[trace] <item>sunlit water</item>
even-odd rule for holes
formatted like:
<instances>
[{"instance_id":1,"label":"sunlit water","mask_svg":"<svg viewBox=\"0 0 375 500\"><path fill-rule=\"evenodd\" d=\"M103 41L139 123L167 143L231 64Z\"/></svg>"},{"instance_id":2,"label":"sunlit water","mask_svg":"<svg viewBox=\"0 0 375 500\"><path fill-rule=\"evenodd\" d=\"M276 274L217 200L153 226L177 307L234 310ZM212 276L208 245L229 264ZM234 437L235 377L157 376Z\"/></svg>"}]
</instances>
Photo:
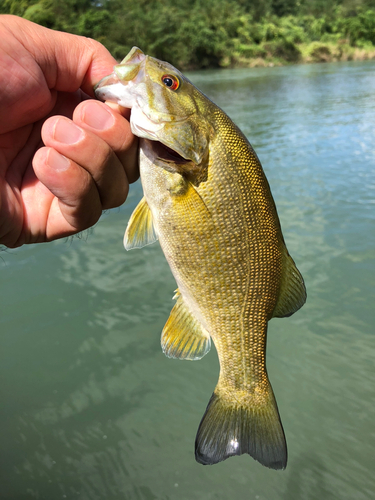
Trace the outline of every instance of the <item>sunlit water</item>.
<instances>
[{"instance_id":1,"label":"sunlit water","mask_svg":"<svg viewBox=\"0 0 375 500\"><path fill-rule=\"evenodd\" d=\"M174 281L158 244L126 253L121 242L128 218L141 197L141 184L134 185L124 207L105 214L90 234L83 238L23 248L1 253L1 385L0 449L1 457L0 499L4 500L45 499L117 500L196 500L252 499L267 500L362 500L375 498L374 264L375 228L375 62L216 71L189 74L191 79L232 117L252 142L266 171L277 205L287 245L304 276L308 291L308 303L292 318L271 321L268 344L268 366L290 449L287 471L267 470L245 454L209 468L194 462L194 435L219 374L215 349L200 362L183 362L167 359L160 350L160 333L173 304Z\"/></svg>"}]
</instances>

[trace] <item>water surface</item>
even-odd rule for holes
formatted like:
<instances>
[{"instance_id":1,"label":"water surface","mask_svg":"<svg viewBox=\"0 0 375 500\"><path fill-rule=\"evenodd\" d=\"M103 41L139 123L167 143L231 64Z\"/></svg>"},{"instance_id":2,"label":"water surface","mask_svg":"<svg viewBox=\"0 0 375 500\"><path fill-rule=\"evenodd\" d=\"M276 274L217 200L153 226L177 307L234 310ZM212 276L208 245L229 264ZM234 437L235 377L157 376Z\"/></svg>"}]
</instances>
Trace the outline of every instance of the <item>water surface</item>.
<instances>
[{"instance_id":1,"label":"water surface","mask_svg":"<svg viewBox=\"0 0 375 500\"><path fill-rule=\"evenodd\" d=\"M194 435L218 377L217 355L214 349L203 360L192 363L167 359L160 350L160 333L170 311L175 283L158 244L126 253L121 242L128 218L141 197L141 184L134 185L125 206L105 214L93 230L82 238L2 252L1 273L0 357L1 394L0 435L1 465L0 496L1 500L54 499L109 500L224 500L234 498L268 500L362 500L374 498L375 396L374 381L375 135L375 62L365 62L241 70L228 70L191 73L188 77L232 117L255 147L272 188L287 245L306 280L309 302L290 319L275 319L269 324L268 367L288 441L289 463L285 472L266 469L246 455L207 468L194 462Z\"/></svg>"}]
</instances>

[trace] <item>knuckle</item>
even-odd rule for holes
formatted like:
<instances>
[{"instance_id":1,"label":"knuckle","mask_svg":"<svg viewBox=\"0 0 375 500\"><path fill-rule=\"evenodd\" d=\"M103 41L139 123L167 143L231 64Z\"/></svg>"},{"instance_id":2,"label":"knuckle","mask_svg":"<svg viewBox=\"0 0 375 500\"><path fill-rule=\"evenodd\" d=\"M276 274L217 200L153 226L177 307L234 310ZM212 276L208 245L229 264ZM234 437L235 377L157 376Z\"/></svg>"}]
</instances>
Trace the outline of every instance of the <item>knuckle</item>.
<instances>
[{"instance_id":1,"label":"knuckle","mask_svg":"<svg viewBox=\"0 0 375 500\"><path fill-rule=\"evenodd\" d=\"M75 227L77 231L82 231L91 227L95 225L98 221L102 213L101 208L90 205L89 210L81 210L75 218Z\"/></svg>"},{"instance_id":2,"label":"knuckle","mask_svg":"<svg viewBox=\"0 0 375 500\"><path fill-rule=\"evenodd\" d=\"M126 181L119 183L114 183L113 187L104 199L102 199L102 203L103 209L108 209L118 207L122 205L125 201L127 197L129 189L128 181L124 180Z\"/></svg>"}]
</instances>

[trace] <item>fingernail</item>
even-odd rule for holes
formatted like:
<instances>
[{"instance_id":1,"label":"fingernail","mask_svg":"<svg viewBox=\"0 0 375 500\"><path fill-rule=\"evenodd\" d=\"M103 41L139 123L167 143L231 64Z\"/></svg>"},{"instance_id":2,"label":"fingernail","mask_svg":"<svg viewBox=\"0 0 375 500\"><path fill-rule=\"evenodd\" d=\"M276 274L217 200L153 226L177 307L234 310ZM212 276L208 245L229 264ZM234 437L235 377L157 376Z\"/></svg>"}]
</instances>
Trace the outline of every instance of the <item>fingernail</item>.
<instances>
[{"instance_id":1,"label":"fingernail","mask_svg":"<svg viewBox=\"0 0 375 500\"><path fill-rule=\"evenodd\" d=\"M48 166L58 172L65 171L69 168L70 164L70 161L64 156L60 154L55 150L53 149L49 149L46 162Z\"/></svg>"},{"instance_id":2,"label":"fingernail","mask_svg":"<svg viewBox=\"0 0 375 500\"><path fill-rule=\"evenodd\" d=\"M87 103L84 107L82 113L82 119L86 124L95 129L100 130L104 130L110 127L114 122L114 118L112 114L102 105L98 103Z\"/></svg>"},{"instance_id":3,"label":"fingernail","mask_svg":"<svg viewBox=\"0 0 375 500\"><path fill-rule=\"evenodd\" d=\"M53 132L53 138L57 141L66 144L73 144L79 141L83 136L83 131L77 126L72 122L63 118L59 118L55 124Z\"/></svg>"}]
</instances>

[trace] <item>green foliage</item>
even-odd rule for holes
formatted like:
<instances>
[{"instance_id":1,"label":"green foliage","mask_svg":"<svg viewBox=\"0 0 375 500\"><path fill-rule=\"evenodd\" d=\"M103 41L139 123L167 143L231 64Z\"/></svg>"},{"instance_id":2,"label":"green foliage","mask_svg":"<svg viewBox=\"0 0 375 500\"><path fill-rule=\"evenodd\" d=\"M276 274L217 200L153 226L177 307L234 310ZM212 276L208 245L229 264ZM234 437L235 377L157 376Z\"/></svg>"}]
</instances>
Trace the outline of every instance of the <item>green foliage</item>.
<instances>
[{"instance_id":1,"label":"green foliage","mask_svg":"<svg viewBox=\"0 0 375 500\"><path fill-rule=\"evenodd\" d=\"M299 2L296 1L298 0L272 0L272 12L279 17L282 17L290 15L296 14Z\"/></svg>"},{"instance_id":2,"label":"green foliage","mask_svg":"<svg viewBox=\"0 0 375 500\"><path fill-rule=\"evenodd\" d=\"M308 37L305 29L303 25L299 21L296 17L290 16L282 18L279 21L284 37L288 40L296 44L304 43L308 41Z\"/></svg>"},{"instance_id":3,"label":"green foliage","mask_svg":"<svg viewBox=\"0 0 375 500\"><path fill-rule=\"evenodd\" d=\"M28 7L24 13L23 17L35 23L40 24L49 28L57 28L55 20L55 14L53 8L46 1L41 1L37 3Z\"/></svg>"},{"instance_id":4,"label":"green foliage","mask_svg":"<svg viewBox=\"0 0 375 500\"><path fill-rule=\"evenodd\" d=\"M80 16L76 25L77 32L82 35L102 41L106 38L107 34L110 33L111 27L114 22L114 17L108 10L104 9L100 10L91 8Z\"/></svg>"},{"instance_id":5,"label":"green foliage","mask_svg":"<svg viewBox=\"0 0 375 500\"><path fill-rule=\"evenodd\" d=\"M236 54L237 52L240 57L249 58L247 59L256 58L266 58L268 54L266 49L256 44L249 45L243 44L239 44L236 48Z\"/></svg>"},{"instance_id":6,"label":"green foliage","mask_svg":"<svg viewBox=\"0 0 375 500\"><path fill-rule=\"evenodd\" d=\"M331 51L329 46L320 42L313 42L308 48L308 53L312 61L317 62L324 62L328 60L330 60L331 55Z\"/></svg>"},{"instance_id":7,"label":"green foliage","mask_svg":"<svg viewBox=\"0 0 375 500\"><path fill-rule=\"evenodd\" d=\"M16 15L23 16L26 10L32 5L38 1L36 0L3 0L0 4L0 13L4 13Z\"/></svg>"},{"instance_id":8,"label":"green foliage","mask_svg":"<svg viewBox=\"0 0 375 500\"><path fill-rule=\"evenodd\" d=\"M337 59L345 52L351 51L351 56L356 48L371 50L375 44L375 0L64 0L0 0L0 12L19 15L45 26L94 38L106 45L116 58L122 59L133 45L141 47L146 53L168 61L181 68L196 68L215 67L233 64L245 64L247 60L262 58L266 63L297 62L304 58L311 61Z\"/></svg>"},{"instance_id":9,"label":"green foliage","mask_svg":"<svg viewBox=\"0 0 375 500\"><path fill-rule=\"evenodd\" d=\"M282 38L278 38L280 39L269 42L264 43L263 48L267 51L269 58L275 58L283 60L289 62L298 62L301 56L301 53L297 46L291 42Z\"/></svg>"},{"instance_id":10,"label":"green foliage","mask_svg":"<svg viewBox=\"0 0 375 500\"><path fill-rule=\"evenodd\" d=\"M233 40L240 24L238 8L232 9L233 5L228 0L197 2L193 3L188 13L180 8L176 3L172 5L167 2L148 2L146 10L138 0L127 0L126 13L116 16L116 20L111 29L111 39L108 46L113 50L112 44L130 47L134 45L140 46L144 51L161 59L167 59L174 64L184 67L214 67L220 65L221 61L233 47Z\"/></svg>"},{"instance_id":11,"label":"green foliage","mask_svg":"<svg viewBox=\"0 0 375 500\"><path fill-rule=\"evenodd\" d=\"M345 35L345 37L349 39L351 45L354 46L359 42L370 42L375 45L375 10L368 10L368 11L360 13L356 16L347 18L342 20L342 30Z\"/></svg>"}]
</instances>

